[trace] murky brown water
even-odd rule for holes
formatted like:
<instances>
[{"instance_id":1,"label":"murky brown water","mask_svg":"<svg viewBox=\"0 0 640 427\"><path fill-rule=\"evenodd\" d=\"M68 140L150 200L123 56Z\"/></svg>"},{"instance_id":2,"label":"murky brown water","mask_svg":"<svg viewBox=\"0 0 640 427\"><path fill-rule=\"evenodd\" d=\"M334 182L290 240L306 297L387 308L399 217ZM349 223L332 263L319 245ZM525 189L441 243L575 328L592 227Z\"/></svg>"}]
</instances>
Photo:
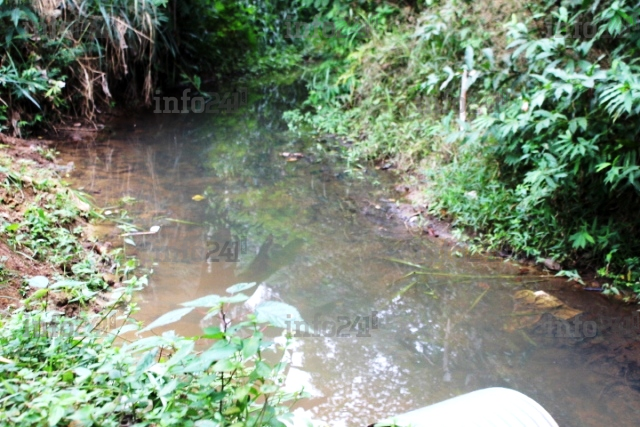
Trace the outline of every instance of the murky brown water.
<instances>
[{"instance_id":1,"label":"murky brown water","mask_svg":"<svg viewBox=\"0 0 640 427\"><path fill-rule=\"evenodd\" d=\"M223 294L227 287L238 282L258 281L262 298L280 299L297 307L304 319L324 330L326 336L301 338L292 356L292 379L305 384L316 396L302 405L333 426L361 426L386 416L411 410L480 388L500 385L518 390L540 402L562 426L636 426L640 415L639 325L616 328L600 325L607 316L632 316L596 294L571 290L561 281L519 275L517 266L477 256L453 256L452 248L411 234L403 225L387 217L381 199L393 197L390 184L377 184L375 175L356 180L345 177L327 161L308 156L296 162L287 162L278 154L283 151L312 153L300 140L283 132L274 118L257 107L231 117L166 114L135 116L116 125L113 133L90 143L58 146L63 160L76 162L68 180L93 195L98 206L114 206L113 215L118 216L118 200L130 196L137 201L125 207L143 229L160 224L159 234L133 237L137 246L126 248L154 270L148 288L140 294L137 318L148 323L182 303L211 293ZM513 294L520 289L544 290L584 313L581 319L599 322L596 336L582 328L577 338L550 337L541 326L508 333L503 326L513 318ZM192 313L170 328L182 334L199 334L201 313ZM238 262L224 260L205 262L208 252L210 259L223 250L224 242L240 240ZM423 265L430 274L402 278L414 268L384 259L392 257ZM203 195L204 201L192 200L193 195Z\"/></svg>"}]
</instances>

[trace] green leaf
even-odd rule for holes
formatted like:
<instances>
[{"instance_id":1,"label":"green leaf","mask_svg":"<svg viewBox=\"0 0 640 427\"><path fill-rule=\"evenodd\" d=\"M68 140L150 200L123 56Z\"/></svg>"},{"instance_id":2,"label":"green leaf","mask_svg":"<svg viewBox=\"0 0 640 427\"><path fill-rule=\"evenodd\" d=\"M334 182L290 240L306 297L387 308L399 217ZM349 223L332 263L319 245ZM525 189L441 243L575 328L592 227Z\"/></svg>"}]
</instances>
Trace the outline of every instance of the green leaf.
<instances>
[{"instance_id":1,"label":"green leaf","mask_svg":"<svg viewBox=\"0 0 640 427\"><path fill-rule=\"evenodd\" d=\"M208 327L203 329L204 333L204 334L203 338L210 339L219 339L223 338L225 334L220 328L221 327Z\"/></svg>"},{"instance_id":2,"label":"green leaf","mask_svg":"<svg viewBox=\"0 0 640 427\"><path fill-rule=\"evenodd\" d=\"M228 297L221 297L220 300L223 303L236 303L243 302L249 299L249 295L248 297L247 295L242 293L238 293L238 294Z\"/></svg>"},{"instance_id":3,"label":"green leaf","mask_svg":"<svg viewBox=\"0 0 640 427\"><path fill-rule=\"evenodd\" d=\"M195 345L195 341L189 341L182 343L177 352L171 357L167 363L167 366L172 366L182 362L184 358L188 356L193 350Z\"/></svg>"},{"instance_id":4,"label":"green leaf","mask_svg":"<svg viewBox=\"0 0 640 427\"><path fill-rule=\"evenodd\" d=\"M596 242L589 233L583 230L576 233L569 237L569 239L572 243L573 248L577 249L581 249L587 247L587 242L592 244Z\"/></svg>"},{"instance_id":5,"label":"green leaf","mask_svg":"<svg viewBox=\"0 0 640 427\"><path fill-rule=\"evenodd\" d=\"M447 86L454 77L455 75L453 71L450 66L445 66L443 69L448 75L447 79L442 83L439 89L441 92L444 88L448 87Z\"/></svg>"},{"instance_id":6,"label":"green leaf","mask_svg":"<svg viewBox=\"0 0 640 427\"><path fill-rule=\"evenodd\" d=\"M232 294L246 290L256 286L257 282L251 282L249 283L239 283L232 286L226 289L227 292Z\"/></svg>"},{"instance_id":7,"label":"green leaf","mask_svg":"<svg viewBox=\"0 0 640 427\"><path fill-rule=\"evenodd\" d=\"M124 238L124 242L127 244L134 246L136 246L135 241L134 243L133 239L126 237L128 238Z\"/></svg>"},{"instance_id":8,"label":"green leaf","mask_svg":"<svg viewBox=\"0 0 640 427\"><path fill-rule=\"evenodd\" d=\"M191 372L202 372L208 369L213 362L230 359L238 350L238 347L234 344L229 343L225 341L219 341L210 348L201 354L188 365L185 368L182 372L186 373Z\"/></svg>"},{"instance_id":9,"label":"green leaf","mask_svg":"<svg viewBox=\"0 0 640 427\"><path fill-rule=\"evenodd\" d=\"M205 307L209 308L219 306L222 302L220 296L214 294L206 296L191 301L179 304L186 307Z\"/></svg>"},{"instance_id":10,"label":"green leaf","mask_svg":"<svg viewBox=\"0 0 640 427\"><path fill-rule=\"evenodd\" d=\"M48 425L51 427L57 426L58 424L65 414L66 411L64 406L60 404L55 404L50 406L51 409L48 418Z\"/></svg>"},{"instance_id":11,"label":"green leaf","mask_svg":"<svg viewBox=\"0 0 640 427\"><path fill-rule=\"evenodd\" d=\"M244 358L249 358L256 354L259 348L262 339L258 336L253 336L248 339L243 341L242 354Z\"/></svg>"},{"instance_id":12,"label":"green leaf","mask_svg":"<svg viewBox=\"0 0 640 427\"><path fill-rule=\"evenodd\" d=\"M276 301L265 301L256 307L255 311L258 321L263 322L267 322L274 326L284 328L290 326L292 321L303 321L299 313L296 308L288 304Z\"/></svg>"},{"instance_id":13,"label":"green leaf","mask_svg":"<svg viewBox=\"0 0 640 427\"><path fill-rule=\"evenodd\" d=\"M179 320L194 309L194 307L188 307L171 311L163 315L141 330L140 332L143 332L175 322Z\"/></svg>"},{"instance_id":14,"label":"green leaf","mask_svg":"<svg viewBox=\"0 0 640 427\"><path fill-rule=\"evenodd\" d=\"M465 49L465 65L467 66L467 70L471 71L473 69L474 65L474 52L472 47L468 45Z\"/></svg>"},{"instance_id":15,"label":"green leaf","mask_svg":"<svg viewBox=\"0 0 640 427\"><path fill-rule=\"evenodd\" d=\"M233 371L238 368L239 363L235 362L230 359L223 359L221 360L220 360L212 367L213 371L218 372L229 372Z\"/></svg>"},{"instance_id":16,"label":"green leaf","mask_svg":"<svg viewBox=\"0 0 640 427\"><path fill-rule=\"evenodd\" d=\"M135 376L137 378L139 378L141 374L145 372L148 368L152 366L155 362L156 350L151 350L144 355L139 361L136 367Z\"/></svg>"},{"instance_id":17,"label":"green leaf","mask_svg":"<svg viewBox=\"0 0 640 427\"><path fill-rule=\"evenodd\" d=\"M77 367L72 371L76 374L76 378L75 380L76 384L80 384L86 380L87 378L91 376L92 372L91 370L83 367Z\"/></svg>"},{"instance_id":18,"label":"green leaf","mask_svg":"<svg viewBox=\"0 0 640 427\"><path fill-rule=\"evenodd\" d=\"M17 231L19 229L20 225L19 223L15 223L5 226L5 230L11 232Z\"/></svg>"},{"instance_id":19,"label":"green leaf","mask_svg":"<svg viewBox=\"0 0 640 427\"><path fill-rule=\"evenodd\" d=\"M80 288L82 287L87 283L85 282L74 280L62 280L57 282L51 286L51 289L65 288L67 289Z\"/></svg>"}]
</instances>

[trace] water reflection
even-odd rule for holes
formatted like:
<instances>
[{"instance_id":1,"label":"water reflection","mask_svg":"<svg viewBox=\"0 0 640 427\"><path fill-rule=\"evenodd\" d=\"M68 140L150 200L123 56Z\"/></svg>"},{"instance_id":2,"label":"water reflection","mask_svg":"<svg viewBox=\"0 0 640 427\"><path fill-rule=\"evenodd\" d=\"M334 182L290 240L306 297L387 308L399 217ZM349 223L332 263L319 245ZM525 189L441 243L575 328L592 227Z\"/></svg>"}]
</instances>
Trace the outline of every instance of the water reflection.
<instances>
[{"instance_id":1,"label":"water reflection","mask_svg":"<svg viewBox=\"0 0 640 427\"><path fill-rule=\"evenodd\" d=\"M160 115L140 116L121 122L110 135L87 145L59 146L65 162L73 160L77 166L70 179L94 195L99 205L110 206L115 217L124 207L137 218L142 228L161 225L159 234L135 237L136 246L126 248L155 270L148 288L139 295L139 319L148 322L190 300L224 290L237 282L260 282L252 301L278 298L296 306L306 321L324 328L320 335L301 337L289 356L292 363L290 385L306 384L314 396L302 406L334 426L361 425L483 387L502 386L522 391L541 403L564 426L636 425L640 410L640 371L631 354L639 349L636 335L626 336L604 328L595 339L550 338L534 326L509 332L503 327L513 313L513 292L522 289L544 289L594 318L614 308L604 300L593 301L593 295L568 291L564 282L518 274L518 268L500 261L477 257L453 257L450 248L415 236L390 218L380 198L389 196L389 189L363 181L345 180L325 161L317 160L301 141L284 133L275 101L250 94L250 110L234 116ZM183 334L198 334L202 313L193 312L172 328ZM278 155L283 151L306 153L298 162L288 162ZM420 274L411 274L416 268L389 260L400 259L425 266ZM369 333L360 333L365 317L369 317ZM120 203L125 197L136 201L123 207ZM278 93L267 87L265 94Z\"/></svg>"}]
</instances>

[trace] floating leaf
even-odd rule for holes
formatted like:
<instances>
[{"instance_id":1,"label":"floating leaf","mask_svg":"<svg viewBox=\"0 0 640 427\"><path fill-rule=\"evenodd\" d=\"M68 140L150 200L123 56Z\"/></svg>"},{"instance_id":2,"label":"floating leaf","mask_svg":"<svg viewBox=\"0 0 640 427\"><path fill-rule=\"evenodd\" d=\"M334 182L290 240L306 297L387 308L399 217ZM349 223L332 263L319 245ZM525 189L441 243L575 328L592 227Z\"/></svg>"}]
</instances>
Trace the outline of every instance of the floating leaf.
<instances>
[{"instance_id":1,"label":"floating leaf","mask_svg":"<svg viewBox=\"0 0 640 427\"><path fill-rule=\"evenodd\" d=\"M197 201L201 201L205 199L205 197L201 195L197 194L192 197L192 200Z\"/></svg>"},{"instance_id":2,"label":"floating leaf","mask_svg":"<svg viewBox=\"0 0 640 427\"><path fill-rule=\"evenodd\" d=\"M139 332L143 332L178 321L179 320L194 309L194 307L187 307L168 312L157 319Z\"/></svg>"},{"instance_id":3,"label":"floating leaf","mask_svg":"<svg viewBox=\"0 0 640 427\"><path fill-rule=\"evenodd\" d=\"M27 280L28 285L33 288L37 288L41 289L47 287L49 283L48 278L44 276L35 276Z\"/></svg>"},{"instance_id":4,"label":"floating leaf","mask_svg":"<svg viewBox=\"0 0 640 427\"><path fill-rule=\"evenodd\" d=\"M239 283L232 286L225 290L229 293L235 293L240 292L253 287L258 283L255 282L252 282L248 283Z\"/></svg>"}]
</instances>

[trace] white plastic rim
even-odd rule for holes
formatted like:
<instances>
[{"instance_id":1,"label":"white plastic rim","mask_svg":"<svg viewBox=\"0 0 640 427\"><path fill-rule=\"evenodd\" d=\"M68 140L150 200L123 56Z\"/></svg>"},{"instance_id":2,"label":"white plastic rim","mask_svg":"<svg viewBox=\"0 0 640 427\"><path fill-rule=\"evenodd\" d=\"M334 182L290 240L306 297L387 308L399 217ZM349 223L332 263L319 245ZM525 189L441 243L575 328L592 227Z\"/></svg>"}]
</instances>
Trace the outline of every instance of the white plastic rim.
<instances>
[{"instance_id":1,"label":"white plastic rim","mask_svg":"<svg viewBox=\"0 0 640 427\"><path fill-rule=\"evenodd\" d=\"M548 412L537 402L525 395L514 390L503 388L488 388L469 393L426 407L380 421L374 426L384 426L395 425L399 427L558 427L558 425Z\"/></svg>"}]
</instances>

